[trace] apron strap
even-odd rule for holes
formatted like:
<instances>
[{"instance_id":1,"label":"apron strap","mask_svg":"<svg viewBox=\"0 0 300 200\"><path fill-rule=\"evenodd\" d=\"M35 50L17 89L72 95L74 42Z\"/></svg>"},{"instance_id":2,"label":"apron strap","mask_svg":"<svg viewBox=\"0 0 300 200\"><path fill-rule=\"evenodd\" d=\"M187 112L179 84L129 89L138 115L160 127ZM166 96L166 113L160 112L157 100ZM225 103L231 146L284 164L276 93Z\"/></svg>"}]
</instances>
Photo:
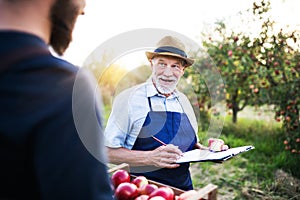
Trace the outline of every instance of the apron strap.
<instances>
[{"instance_id":1,"label":"apron strap","mask_svg":"<svg viewBox=\"0 0 300 200\"><path fill-rule=\"evenodd\" d=\"M148 98L148 102L150 110L151 111L153 111L152 108L151 100L149 96Z\"/></svg>"},{"instance_id":2,"label":"apron strap","mask_svg":"<svg viewBox=\"0 0 300 200\"><path fill-rule=\"evenodd\" d=\"M185 113L185 111L178 97L176 95L176 98L181 107L182 111L182 113Z\"/></svg>"}]
</instances>

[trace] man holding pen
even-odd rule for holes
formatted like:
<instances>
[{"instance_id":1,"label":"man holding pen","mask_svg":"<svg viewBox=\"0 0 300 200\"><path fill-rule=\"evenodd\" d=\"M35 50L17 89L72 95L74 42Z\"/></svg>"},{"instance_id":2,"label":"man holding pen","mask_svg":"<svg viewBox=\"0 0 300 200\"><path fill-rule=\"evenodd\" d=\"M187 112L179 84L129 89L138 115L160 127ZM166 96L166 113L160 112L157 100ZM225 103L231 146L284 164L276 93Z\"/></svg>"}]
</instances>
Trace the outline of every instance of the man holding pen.
<instances>
[{"instance_id":1,"label":"man holding pen","mask_svg":"<svg viewBox=\"0 0 300 200\"><path fill-rule=\"evenodd\" d=\"M137 175L144 175L149 179L173 186L185 190L193 189L189 168L189 163L180 164L176 164L177 159L185 152L197 148L205 148L198 142L197 135L197 125L196 118L191 105L189 101L185 95L177 90L176 87L186 68L192 65L194 60L188 57L185 52L185 45L177 38L170 36L166 36L160 40L154 52L145 52L152 69L152 76L144 83L128 89L122 92L115 98L111 114L109 118L105 132L106 144L108 151L110 162L115 164L126 163L130 164L131 172Z\"/></svg>"}]
</instances>

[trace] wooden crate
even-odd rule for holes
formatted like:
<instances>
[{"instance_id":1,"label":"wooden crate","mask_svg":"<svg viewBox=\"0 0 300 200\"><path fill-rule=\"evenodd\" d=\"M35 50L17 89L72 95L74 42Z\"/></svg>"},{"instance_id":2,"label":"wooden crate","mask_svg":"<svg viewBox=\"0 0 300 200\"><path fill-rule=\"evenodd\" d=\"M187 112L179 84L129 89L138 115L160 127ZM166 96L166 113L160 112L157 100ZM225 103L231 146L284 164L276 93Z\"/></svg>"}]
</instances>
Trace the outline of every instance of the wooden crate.
<instances>
[{"instance_id":1,"label":"wooden crate","mask_svg":"<svg viewBox=\"0 0 300 200\"><path fill-rule=\"evenodd\" d=\"M199 199L206 200L217 200L217 188L219 188L215 185L210 183L209 184L202 188L196 191L199 192L194 196L190 199L193 200L201 200ZM171 186L167 185L154 181L148 179L149 183L157 185L159 187L165 186L169 187L174 191L175 195L179 195L185 191ZM109 168L108 173L111 174L116 171L120 169L121 169L125 170L129 172L130 170L129 165L125 163L118 165ZM131 174L131 178L135 178L135 176Z\"/></svg>"}]
</instances>

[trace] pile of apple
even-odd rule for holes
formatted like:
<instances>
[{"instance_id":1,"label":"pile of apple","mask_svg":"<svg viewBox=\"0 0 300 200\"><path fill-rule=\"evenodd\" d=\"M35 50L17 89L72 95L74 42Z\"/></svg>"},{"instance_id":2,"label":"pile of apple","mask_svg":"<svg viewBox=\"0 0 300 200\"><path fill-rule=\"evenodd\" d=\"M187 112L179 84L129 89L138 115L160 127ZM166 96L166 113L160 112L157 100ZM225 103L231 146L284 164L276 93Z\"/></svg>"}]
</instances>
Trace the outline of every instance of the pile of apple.
<instances>
[{"instance_id":1,"label":"pile of apple","mask_svg":"<svg viewBox=\"0 0 300 200\"><path fill-rule=\"evenodd\" d=\"M125 170L119 169L113 173L111 177L111 181L114 192L114 199L119 200L187 200L193 197L198 192L194 190L191 190L184 192L179 195L175 195L173 190L169 186L164 186L158 187L157 185L149 183L148 179L143 176L138 176L132 179L131 178L129 173Z\"/></svg>"}]
</instances>

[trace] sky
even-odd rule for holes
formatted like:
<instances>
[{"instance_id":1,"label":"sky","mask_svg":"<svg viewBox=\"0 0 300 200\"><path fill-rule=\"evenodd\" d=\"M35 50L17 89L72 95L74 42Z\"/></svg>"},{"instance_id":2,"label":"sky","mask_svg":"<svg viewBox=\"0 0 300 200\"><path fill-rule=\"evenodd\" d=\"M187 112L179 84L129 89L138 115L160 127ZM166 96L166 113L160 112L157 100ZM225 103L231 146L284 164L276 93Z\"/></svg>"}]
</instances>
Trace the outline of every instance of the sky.
<instances>
[{"instance_id":1,"label":"sky","mask_svg":"<svg viewBox=\"0 0 300 200\"><path fill-rule=\"evenodd\" d=\"M166 29L180 33L197 42L205 24L213 23L218 19L227 18L247 9L252 8L253 0L169 0L154 0L150 1L138 0L108 0L104 1L96 0L86 0L87 3L84 16L80 16L77 21L73 34L73 40L63 57L75 65L81 66L89 55L99 46L115 36L123 33L137 29L149 28ZM292 26L300 26L300 15L298 10L300 7L300 0L271 0L273 18L277 21L283 24L289 24ZM129 56L127 60L138 62L146 61L145 57L135 58Z\"/></svg>"}]
</instances>

